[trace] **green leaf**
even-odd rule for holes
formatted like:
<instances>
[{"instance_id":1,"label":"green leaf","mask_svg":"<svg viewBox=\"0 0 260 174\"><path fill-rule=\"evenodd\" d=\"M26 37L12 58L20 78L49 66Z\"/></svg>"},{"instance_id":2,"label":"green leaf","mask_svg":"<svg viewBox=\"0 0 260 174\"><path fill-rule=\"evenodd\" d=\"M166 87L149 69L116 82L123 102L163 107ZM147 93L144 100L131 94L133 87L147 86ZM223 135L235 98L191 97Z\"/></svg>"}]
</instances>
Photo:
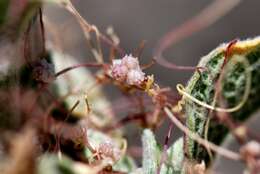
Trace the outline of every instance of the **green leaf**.
<instances>
[{"instance_id":1,"label":"green leaf","mask_svg":"<svg viewBox=\"0 0 260 174\"><path fill-rule=\"evenodd\" d=\"M0 3L0 28L4 22L5 22L9 6L10 0L1 0Z\"/></svg>"},{"instance_id":2,"label":"green leaf","mask_svg":"<svg viewBox=\"0 0 260 174\"><path fill-rule=\"evenodd\" d=\"M183 139L182 137L178 139L167 151L168 156L168 160L172 165L173 169L176 171L181 171L182 169L183 161L184 157L183 142L184 144Z\"/></svg>"},{"instance_id":3,"label":"green leaf","mask_svg":"<svg viewBox=\"0 0 260 174\"><path fill-rule=\"evenodd\" d=\"M230 51L227 64L225 66L225 70L224 77L221 82L222 84L222 88L221 93L224 100L223 102L227 104L227 108L231 108L237 106L243 99L245 93L249 78L246 73L250 71L251 76L250 85L251 85L249 95L242 107L230 114L235 121L243 121L250 117L257 109L259 106L260 99L258 95L260 92L260 85L259 81L260 77L260 37L256 37L256 38L243 41L239 41L235 43ZM222 66L224 61L226 48L230 44L222 44L206 56L202 57L198 67L204 67L208 70L200 73L196 71L188 83L184 91L197 99L209 105L213 105L215 92L215 83L219 78L220 73L223 71ZM186 121L186 125L191 131L195 132L204 138L206 120L209 115L209 109L196 103L187 97L183 96L185 114L187 119ZM198 144L188 137L186 137L185 149L187 149L187 155L189 159L200 161L204 159L206 163L209 162L209 158L206 149ZM225 138L229 131L226 127L216 121L212 120L209 125L208 140L219 145ZM245 64L239 60L242 60L249 63L246 67Z\"/></svg>"},{"instance_id":4,"label":"green leaf","mask_svg":"<svg viewBox=\"0 0 260 174\"><path fill-rule=\"evenodd\" d=\"M120 159L113 167L114 170L116 171L125 172L123 173L128 173L132 172L137 169L137 166L134 160L130 156L126 155Z\"/></svg>"},{"instance_id":5,"label":"green leaf","mask_svg":"<svg viewBox=\"0 0 260 174\"><path fill-rule=\"evenodd\" d=\"M64 156L63 155L62 159L59 159L58 156L51 154L46 154L40 157L37 169L37 174L47 174L45 173L52 174L75 174L72 168L72 164L73 162L69 159Z\"/></svg>"},{"instance_id":6,"label":"green leaf","mask_svg":"<svg viewBox=\"0 0 260 174\"><path fill-rule=\"evenodd\" d=\"M161 174L180 174L182 170L183 163L184 157L183 143L183 139L181 136L167 151L167 153L168 157L165 163L164 162L161 168L160 173Z\"/></svg>"},{"instance_id":7,"label":"green leaf","mask_svg":"<svg viewBox=\"0 0 260 174\"><path fill-rule=\"evenodd\" d=\"M154 135L152 131L148 129L145 129L143 132L142 138L143 154L143 158L142 162L143 166L143 173L146 174L154 174L157 172L158 164L158 154L156 141Z\"/></svg>"}]
</instances>

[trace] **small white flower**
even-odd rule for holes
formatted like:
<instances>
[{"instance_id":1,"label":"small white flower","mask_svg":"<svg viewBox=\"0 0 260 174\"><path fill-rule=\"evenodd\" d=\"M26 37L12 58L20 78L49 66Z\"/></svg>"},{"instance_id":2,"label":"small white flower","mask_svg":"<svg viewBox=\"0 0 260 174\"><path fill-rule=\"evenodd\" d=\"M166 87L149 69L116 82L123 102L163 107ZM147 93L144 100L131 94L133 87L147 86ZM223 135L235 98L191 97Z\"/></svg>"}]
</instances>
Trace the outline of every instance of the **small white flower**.
<instances>
[{"instance_id":1,"label":"small white flower","mask_svg":"<svg viewBox=\"0 0 260 174\"><path fill-rule=\"evenodd\" d=\"M115 160L116 161L118 161L120 159L121 153L120 149L113 144L113 143L109 141L106 141L104 142L100 144L99 143L98 152L101 154L107 157L109 157Z\"/></svg>"},{"instance_id":2,"label":"small white flower","mask_svg":"<svg viewBox=\"0 0 260 174\"><path fill-rule=\"evenodd\" d=\"M138 59L134 57L131 55L127 55L121 59L117 59L113 60L112 66L111 68L112 76L114 79L119 81L122 82L126 81L127 84L132 85L140 85L143 80L145 79L145 75L142 71L140 67Z\"/></svg>"},{"instance_id":3,"label":"small white flower","mask_svg":"<svg viewBox=\"0 0 260 174\"><path fill-rule=\"evenodd\" d=\"M116 64L112 66L112 75L116 80L123 81L126 79L128 71L128 68L124 65L120 64Z\"/></svg>"},{"instance_id":4,"label":"small white flower","mask_svg":"<svg viewBox=\"0 0 260 174\"><path fill-rule=\"evenodd\" d=\"M98 149L99 153L103 154L104 155L109 157L113 157L113 150L114 146L110 141L106 141L104 142L99 144L99 148Z\"/></svg>"},{"instance_id":5,"label":"small white flower","mask_svg":"<svg viewBox=\"0 0 260 174\"><path fill-rule=\"evenodd\" d=\"M138 85L144 80L145 76L145 75L140 69L138 70L133 70L129 71L128 75L127 76L127 83L131 85L136 85L134 84Z\"/></svg>"},{"instance_id":6,"label":"small white flower","mask_svg":"<svg viewBox=\"0 0 260 174\"><path fill-rule=\"evenodd\" d=\"M138 69L139 67L139 63L137 58L133 57L131 56L133 55L125 55L127 56L123 57L122 62L122 64L126 65L129 69Z\"/></svg>"}]
</instances>

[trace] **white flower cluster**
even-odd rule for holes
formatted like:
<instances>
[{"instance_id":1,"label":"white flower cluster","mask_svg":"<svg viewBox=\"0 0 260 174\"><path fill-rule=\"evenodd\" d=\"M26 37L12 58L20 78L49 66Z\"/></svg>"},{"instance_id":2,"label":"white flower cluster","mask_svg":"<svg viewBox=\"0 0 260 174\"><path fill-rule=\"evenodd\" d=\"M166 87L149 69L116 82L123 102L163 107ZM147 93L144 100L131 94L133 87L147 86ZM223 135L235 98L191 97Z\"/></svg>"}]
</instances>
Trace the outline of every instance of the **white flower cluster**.
<instances>
[{"instance_id":1,"label":"white flower cluster","mask_svg":"<svg viewBox=\"0 0 260 174\"><path fill-rule=\"evenodd\" d=\"M127 55L121 59L117 59L113 60L112 68L112 74L113 78L117 80L122 82L126 81L127 84L132 85L138 85L142 83L140 82L143 82L145 78L145 73L143 73L140 67L138 59L134 57L130 54L131 55Z\"/></svg>"},{"instance_id":2,"label":"white flower cluster","mask_svg":"<svg viewBox=\"0 0 260 174\"><path fill-rule=\"evenodd\" d=\"M116 147L113 143L109 141L106 141L100 144L99 145L98 149L98 153L107 157L109 157L116 161L118 161L120 159L121 153L120 149Z\"/></svg>"}]
</instances>

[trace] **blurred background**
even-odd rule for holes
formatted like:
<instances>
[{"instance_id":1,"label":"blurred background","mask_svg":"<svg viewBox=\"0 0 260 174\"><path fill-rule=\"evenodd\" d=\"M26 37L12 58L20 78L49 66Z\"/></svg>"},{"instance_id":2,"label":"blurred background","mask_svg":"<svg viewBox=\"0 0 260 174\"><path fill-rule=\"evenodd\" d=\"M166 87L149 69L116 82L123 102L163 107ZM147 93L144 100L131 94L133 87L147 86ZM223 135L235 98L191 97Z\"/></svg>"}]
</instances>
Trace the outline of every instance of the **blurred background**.
<instances>
[{"instance_id":1,"label":"blurred background","mask_svg":"<svg viewBox=\"0 0 260 174\"><path fill-rule=\"evenodd\" d=\"M137 48L142 40L146 41L145 49L140 59L142 64L149 63L152 58L154 49L160 38L169 31L178 26L198 13L214 0L127 0L74 0L73 3L83 17L89 22L97 26L101 32L105 33L108 27L112 26L119 37L121 46L127 53L131 53L136 48ZM239 4L219 20L207 28L194 34L169 48L164 54L171 61L179 65L183 65L196 66L200 58L208 53L220 44L236 38L243 39L258 36L260 29L259 21L260 13L260 0L242 0ZM72 55L82 62L90 62L94 60L90 55L83 33L78 24L70 14L61 8L51 6L47 6L44 11L50 21L58 31L61 42L61 46L64 52ZM154 74L157 80L163 86L169 86L174 90L177 83L186 83L192 73L188 71L180 71L168 69L159 65L155 65L146 71L147 74ZM234 164L228 163L221 173L230 173L229 167L233 168L231 173L241 173L241 169ZM113 101L119 95L113 87L106 87L105 89L109 98ZM168 125L167 124L158 131L158 135L159 142L163 142ZM138 133L130 131L129 136L133 142L140 142L140 137L136 136ZM174 137L181 133L176 128L174 131ZM105 47L104 45L105 54L108 55Z\"/></svg>"},{"instance_id":2,"label":"blurred background","mask_svg":"<svg viewBox=\"0 0 260 174\"><path fill-rule=\"evenodd\" d=\"M96 25L103 34L109 26L112 26L120 39L120 44L129 54L138 46L143 39L147 42L141 58L141 63L147 63L152 57L153 50L161 37L167 32L176 27L200 12L204 8L212 2L212 0L155 0L72 0L73 3L83 17L92 24ZM168 49L164 54L171 61L180 65L188 65L195 66L200 58L202 56L208 53L220 44L236 38L243 39L259 35L260 27L258 23L260 14L260 0L242 0L239 4L219 20L207 28L191 36ZM85 61L89 61L93 60L89 56L86 46L86 42L81 31L72 16L60 8L52 7L48 7L45 11L50 20L56 24L61 35L62 42L62 46L66 52L71 54L80 59ZM175 71L160 67L158 64L147 71L156 75L163 85L173 86L177 83L186 82L191 73L183 71Z\"/></svg>"}]
</instances>

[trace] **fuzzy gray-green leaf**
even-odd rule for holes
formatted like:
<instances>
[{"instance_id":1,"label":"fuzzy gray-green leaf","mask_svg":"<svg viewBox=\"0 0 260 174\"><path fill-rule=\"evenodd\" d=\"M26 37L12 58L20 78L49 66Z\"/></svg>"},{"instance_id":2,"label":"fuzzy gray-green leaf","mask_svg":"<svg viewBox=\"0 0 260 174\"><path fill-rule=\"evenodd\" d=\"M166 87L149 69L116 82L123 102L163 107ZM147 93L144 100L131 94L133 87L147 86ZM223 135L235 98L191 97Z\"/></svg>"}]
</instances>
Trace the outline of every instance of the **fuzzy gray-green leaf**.
<instances>
[{"instance_id":1,"label":"fuzzy gray-green leaf","mask_svg":"<svg viewBox=\"0 0 260 174\"><path fill-rule=\"evenodd\" d=\"M166 163L163 164L160 171L160 174L180 174L182 169L184 156L183 143L183 138L179 138L167 151L167 155L168 155L166 162Z\"/></svg>"},{"instance_id":2,"label":"fuzzy gray-green leaf","mask_svg":"<svg viewBox=\"0 0 260 174\"><path fill-rule=\"evenodd\" d=\"M143 163L142 161L143 167L143 173L146 174L155 174L157 170L158 166L157 151L157 146L156 141L154 135L152 131L148 129L145 129L143 132L142 138L143 154Z\"/></svg>"}]
</instances>

